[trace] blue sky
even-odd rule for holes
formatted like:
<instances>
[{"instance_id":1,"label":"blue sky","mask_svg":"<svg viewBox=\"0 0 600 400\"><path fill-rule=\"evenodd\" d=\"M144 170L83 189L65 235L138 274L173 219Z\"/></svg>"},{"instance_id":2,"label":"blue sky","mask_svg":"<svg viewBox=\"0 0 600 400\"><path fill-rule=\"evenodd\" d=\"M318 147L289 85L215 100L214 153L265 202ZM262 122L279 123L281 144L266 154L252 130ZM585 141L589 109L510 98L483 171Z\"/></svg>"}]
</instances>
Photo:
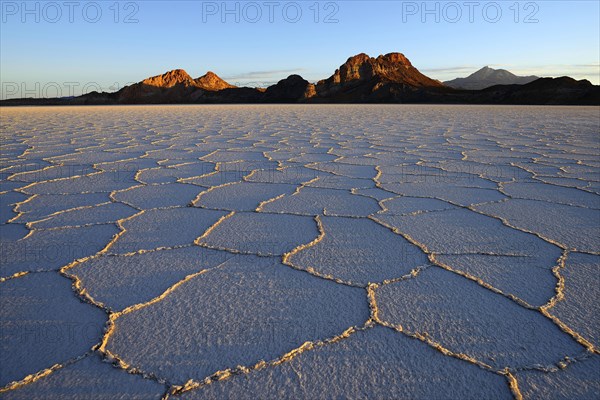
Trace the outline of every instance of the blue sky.
<instances>
[{"instance_id":1,"label":"blue sky","mask_svg":"<svg viewBox=\"0 0 600 400\"><path fill-rule=\"evenodd\" d=\"M183 68L195 78L210 69L234 84L267 85L296 72L312 82L327 77L350 56L362 52L375 56L395 51L402 52L424 73L436 79L445 80L467 75L486 65L507 69L515 73L548 76L566 75L600 84L600 1L473 1L470 6L464 1L449 2L395 1L286 1L226 2L179 1L89 2L26 2L1 0L0 71L3 98L29 96L79 94L83 89L98 88L109 90L176 68Z\"/></svg>"}]
</instances>

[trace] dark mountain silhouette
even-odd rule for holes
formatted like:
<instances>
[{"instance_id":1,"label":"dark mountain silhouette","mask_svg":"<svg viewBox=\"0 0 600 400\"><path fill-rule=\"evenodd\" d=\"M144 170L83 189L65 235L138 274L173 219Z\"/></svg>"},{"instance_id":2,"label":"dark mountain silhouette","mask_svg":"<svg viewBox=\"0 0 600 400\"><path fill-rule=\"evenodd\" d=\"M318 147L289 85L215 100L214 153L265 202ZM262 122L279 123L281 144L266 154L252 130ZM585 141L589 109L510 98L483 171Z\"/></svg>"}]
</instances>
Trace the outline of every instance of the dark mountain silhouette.
<instances>
[{"instance_id":1,"label":"dark mountain silhouette","mask_svg":"<svg viewBox=\"0 0 600 400\"><path fill-rule=\"evenodd\" d=\"M485 89L492 86L499 85L526 84L540 78L536 76L518 76L504 69L494 69L486 66L464 78L458 78L444 82L445 85L458 89L475 90Z\"/></svg>"},{"instance_id":2,"label":"dark mountain silhouette","mask_svg":"<svg viewBox=\"0 0 600 400\"><path fill-rule=\"evenodd\" d=\"M290 75L288 78L281 80L276 84L271 86L266 89L264 98L266 102L296 102L302 100L307 100L315 96L315 86L298 75Z\"/></svg>"},{"instance_id":3,"label":"dark mountain silhouette","mask_svg":"<svg viewBox=\"0 0 600 400\"><path fill-rule=\"evenodd\" d=\"M587 80L577 80L565 76L557 78L540 78L532 82L522 85L498 85L490 87L480 91L473 92L475 102L494 104L528 104L532 105L539 104L551 105L570 104L593 105L600 105L600 86L594 85Z\"/></svg>"},{"instance_id":4,"label":"dark mountain silhouette","mask_svg":"<svg viewBox=\"0 0 600 400\"><path fill-rule=\"evenodd\" d=\"M600 105L600 86L593 85L587 80L577 81L569 77L536 79L526 84L508 84L494 85L481 90L470 90L456 89L424 75L401 53L391 53L374 58L362 53L350 58L336 70L332 76L313 84L298 75L292 75L265 89L232 86L211 71L194 80L185 70L178 69L159 75L151 77L113 93L93 92L78 97L45 99L13 99L1 101L0 105L72 105L143 104L212 104L235 103L433 103L456 104L565 104ZM512 79L515 75L486 67L474 74L480 80L501 76ZM519 79L528 79L536 77L515 77Z\"/></svg>"}]
</instances>

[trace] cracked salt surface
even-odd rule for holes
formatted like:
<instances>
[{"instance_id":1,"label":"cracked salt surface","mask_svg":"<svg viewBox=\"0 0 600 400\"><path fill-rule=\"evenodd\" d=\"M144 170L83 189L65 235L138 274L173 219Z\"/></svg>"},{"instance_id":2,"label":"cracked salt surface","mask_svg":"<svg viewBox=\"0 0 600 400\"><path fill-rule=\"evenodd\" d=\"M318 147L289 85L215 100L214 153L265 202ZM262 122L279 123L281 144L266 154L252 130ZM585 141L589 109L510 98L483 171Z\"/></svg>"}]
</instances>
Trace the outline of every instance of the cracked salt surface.
<instances>
[{"instance_id":1,"label":"cracked salt surface","mask_svg":"<svg viewBox=\"0 0 600 400\"><path fill-rule=\"evenodd\" d=\"M232 398L591 399L600 393L599 340L600 173L597 108L578 107L352 106L266 106L11 108L2 111L2 151L0 155L0 397L8 399L160 399Z\"/></svg>"}]
</instances>

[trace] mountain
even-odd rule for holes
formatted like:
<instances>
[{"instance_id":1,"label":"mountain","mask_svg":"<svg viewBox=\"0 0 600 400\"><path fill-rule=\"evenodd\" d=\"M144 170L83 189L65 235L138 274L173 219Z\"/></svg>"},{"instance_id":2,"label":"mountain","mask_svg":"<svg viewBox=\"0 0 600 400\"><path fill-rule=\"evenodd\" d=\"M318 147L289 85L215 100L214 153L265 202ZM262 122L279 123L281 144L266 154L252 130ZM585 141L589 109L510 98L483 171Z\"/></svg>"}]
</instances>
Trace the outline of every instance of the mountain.
<instances>
[{"instance_id":1,"label":"mountain","mask_svg":"<svg viewBox=\"0 0 600 400\"><path fill-rule=\"evenodd\" d=\"M334 102L379 101L387 99L392 100L397 100L397 94L403 93L409 97L416 92L420 92L427 89L445 89L443 84L426 76L416 69L402 53L391 53L374 58L362 53L350 58L336 70L332 76L317 83L315 101L326 99Z\"/></svg>"},{"instance_id":2,"label":"mountain","mask_svg":"<svg viewBox=\"0 0 600 400\"><path fill-rule=\"evenodd\" d=\"M526 84L540 78L536 76L517 76L506 70L502 69L494 69L486 66L465 78L457 78L449 81L445 81L444 84L453 88L471 90L479 90L496 85Z\"/></svg>"},{"instance_id":3,"label":"mountain","mask_svg":"<svg viewBox=\"0 0 600 400\"><path fill-rule=\"evenodd\" d=\"M315 96L315 86L298 75L290 75L290 76L267 88L265 92L264 98L266 102L296 102L306 100Z\"/></svg>"},{"instance_id":4,"label":"mountain","mask_svg":"<svg viewBox=\"0 0 600 400\"><path fill-rule=\"evenodd\" d=\"M235 86L231 85L210 71L198 78L194 79L183 69L177 69L165 73L161 75L154 76L132 85L123 88L117 94L118 102L127 104L144 103L158 104L161 103L174 103L191 101L203 96L205 91L218 91L226 89L235 88Z\"/></svg>"},{"instance_id":5,"label":"mountain","mask_svg":"<svg viewBox=\"0 0 600 400\"><path fill-rule=\"evenodd\" d=\"M194 80L194 81L198 87L204 90L211 91L216 91L225 89L229 88L233 88L237 87L228 83L211 71L209 71L204 75Z\"/></svg>"},{"instance_id":6,"label":"mountain","mask_svg":"<svg viewBox=\"0 0 600 400\"><path fill-rule=\"evenodd\" d=\"M434 87L442 86L441 82L432 79L420 73L402 53L390 53L385 55L381 55L376 58L370 57L366 54L362 53L348 59L345 63L340 66L331 77L326 80L319 82L330 85L335 84L347 84L356 81L362 82L374 79L406 84L419 87L425 86Z\"/></svg>"},{"instance_id":7,"label":"mountain","mask_svg":"<svg viewBox=\"0 0 600 400\"><path fill-rule=\"evenodd\" d=\"M349 58L328 78L313 84L298 75L292 75L265 89L232 86L211 71L196 79L180 68L148 78L113 93L93 92L78 97L46 99L13 99L0 101L0 105L103 105L126 104L214 104L237 103L428 103L451 104L547 104L600 105L600 87L585 80L578 81L568 77L554 78L517 77L507 71L493 69L486 67L467 78L462 79L483 82L502 82L480 90L470 90L456 89L424 75L401 53L391 53L374 57L362 53ZM505 84L516 79L518 83Z\"/></svg>"},{"instance_id":8,"label":"mountain","mask_svg":"<svg viewBox=\"0 0 600 400\"><path fill-rule=\"evenodd\" d=\"M572 104L589 105L600 105L600 86L594 85L587 80L577 80L564 76L556 78L539 78L532 82L522 85L518 84L510 85L496 85L473 93L472 101L476 103L499 104L526 104L533 105L537 104L550 105Z\"/></svg>"},{"instance_id":9,"label":"mountain","mask_svg":"<svg viewBox=\"0 0 600 400\"><path fill-rule=\"evenodd\" d=\"M169 88L181 84L188 86L189 85L193 85L193 80L189 74L185 70L181 69L177 69L168 72L164 74L151 77L144 80L139 83L142 85L160 88Z\"/></svg>"}]
</instances>

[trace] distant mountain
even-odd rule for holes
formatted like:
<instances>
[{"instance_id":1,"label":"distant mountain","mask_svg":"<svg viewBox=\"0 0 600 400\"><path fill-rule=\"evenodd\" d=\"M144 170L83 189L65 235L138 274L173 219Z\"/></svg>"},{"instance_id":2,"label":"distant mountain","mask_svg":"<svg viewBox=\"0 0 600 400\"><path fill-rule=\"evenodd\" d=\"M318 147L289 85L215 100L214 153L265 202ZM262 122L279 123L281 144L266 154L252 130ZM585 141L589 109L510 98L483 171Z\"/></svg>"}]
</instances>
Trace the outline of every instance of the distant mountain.
<instances>
[{"instance_id":1,"label":"distant mountain","mask_svg":"<svg viewBox=\"0 0 600 400\"><path fill-rule=\"evenodd\" d=\"M161 75L154 76L143 80L139 84L147 86L155 87L160 88L169 88L179 84L188 85L193 85L194 81L190 75L186 71L182 69L178 69L167 72Z\"/></svg>"},{"instance_id":2,"label":"distant mountain","mask_svg":"<svg viewBox=\"0 0 600 400\"><path fill-rule=\"evenodd\" d=\"M540 78L523 85L496 85L480 91L472 92L471 100L475 103L498 104L525 104L534 105L538 104L547 105L575 104L584 105L600 105L600 86L594 85L589 80L577 80L564 76L556 78Z\"/></svg>"},{"instance_id":3,"label":"distant mountain","mask_svg":"<svg viewBox=\"0 0 600 400\"><path fill-rule=\"evenodd\" d=\"M179 102L190 101L203 96L204 92L209 91L218 91L236 87L231 85L210 71L198 78L194 79L183 69L177 69L165 73L161 75L154 76L132 85L123 88L117 94L118 102L123 103L175 103Z\"/></svg>"},{"instance_id":4,"label":"distant mountain","mask_svg":"<svg viewBox=\"0 0 600 400\"><path fill-rule=\"evenodd\" d=\"M197 86L203 90L212 91L216 91L225 89L230 88L235 88L236 86L230 84L225 81L211 71L209 71L204 75L194 80Z\"/></svg>"},{"instance_id":5,"label":"distant mountain","mask_svg":"<svg viewBox=\"0 0 600 400\"><path fill-rule=\"evenodd\" d=\"M212 72L195 79L182 69L173 70L166 73L148 78L113 93L93 92L77 97L46 99L15 99L0 101L0 105L93 105L130 104L214 104L237 103L432 103L457 104L570 104L600 105L600 86L596 86L585 80L577 81L569 77L553 78L518 77L504 70L496 70L486 67L461 81L471 80L487 87L481 90L474 89L470 90L456 89L424 75L401 53L391 53L374 58L362 53L348 59L328 78L313 84L298 75L292 75L265 89L232 86ZM449 82L452 86L460 79Z\"/></svg>"},{"instance_id":6,"label":"distant mountain","mask_svg":"<svg viewBox=\"0 0 600 400\"><path fill-rule=\"evenodd\" d=\"M300 100L307 100L315 96L315 86L298 75L291 75L287 78L279 81L278 83L267 88L265 92L264 99L267 102L297 102Z\"/></svg>"},{"instance_id":7,"label":"distant mountain","mask_svg":"<svg viewBox=\"0 0 600 400\"><path fill-rule=\"evenodd\" d=\"M518 76L504 69L494 69L486 66L465 78L457 78L449 81L445 81L444 84L453 88L471 90L479 90L496 85L526 84L540 78L536 76Z\"/></svg>"}]
</instances>

